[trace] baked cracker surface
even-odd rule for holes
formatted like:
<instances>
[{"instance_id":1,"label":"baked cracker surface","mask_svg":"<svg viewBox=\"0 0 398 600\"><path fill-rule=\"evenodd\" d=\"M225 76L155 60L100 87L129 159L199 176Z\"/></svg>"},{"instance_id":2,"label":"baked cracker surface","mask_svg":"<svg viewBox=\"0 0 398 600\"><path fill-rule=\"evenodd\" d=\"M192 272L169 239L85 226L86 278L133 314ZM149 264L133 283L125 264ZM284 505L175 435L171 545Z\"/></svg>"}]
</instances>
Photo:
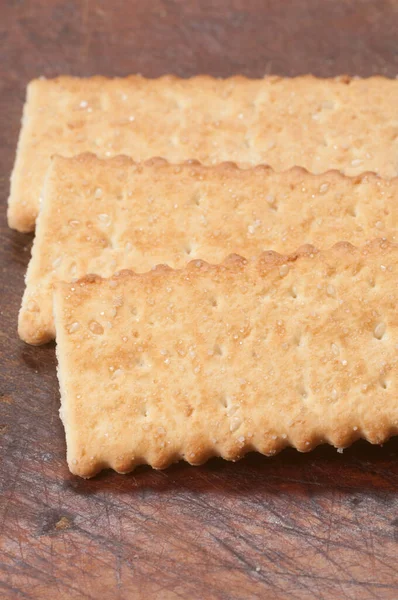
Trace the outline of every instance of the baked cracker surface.
<instances>
[{"instance_id":1,"label":"baked cracker surface","mask_svg":"<svg viewBox=\"0 0 398 600\"><path fill-rule=\"evenodd\" d=\"M47 175L31 258L26 278L26 287L19 318L19 333L22 339L35 345L54 339L55 333L52 311L52 288L58 280L71 281L92 272L105 277L126 268L143 273L161 262L178 269L196 257L217 264L234 252L250 258L270 249L288 254L307 242L319 248L327 248L342 240L361 246L373 237L382 236L397 242L398 204L398 179L384 180L374 174L346 177L335 171L313 176L300 167L280 173L263 166L243 170L231 163L210 167L195 162L173 165L162 159L155 159L139 164L126 157L101 160L90 153L73 158L54 157Z\"/></svg>"},{"instance_id":2,"label":"baked cracker surface","mask_svg":"<svg viewBox=\"0 0 398 600\"><path fill-rule=\"evenodd\" d=\"M124 271L108 279L92 276L75 283L58 283L54 298L62 418L66 432L68 465L73 473L88 478L107 466L124 474L143 462L160 469L181 458L196 465L215 455L234 461L252 449L270 456L289 445L305 452L326 441L341 449L360 437L379 444L398 430L398 313L398 246L379 239L358 250L346 242L320 253L308 245L288 257L269 251L254 261L232 256L218 267L196 260L180 271L161 266L146 275Z\"/></svg>"},{"instance_id":3,"label":"baked cracker surface","mask_svg":"<svg viewBox=\"0 0 398 600\"><path fill-rule=\"evenodd\" d=\"M266 163L279 171L299 164L315 174L336 168L351 176L366 171L374 171L385 178L398 175L398 81L378 76L367 79L340 77L333 79L320 79L310 76L287 78L273 76L255 80L239 76L223 79L201 76L185 79L169 76L149 80L139 76L111 79L96 77L86 79L63 76L55 79L36 79L29 84L14 169L12 174L8 216L9 226L21 231L33 231L38 211L46 169L53 154L71 156L88 151L104 157L125 154L138 161L161 155L174 163L196 158L206 165L231 160L242 165Z\"/></svg>"}]
</instances>

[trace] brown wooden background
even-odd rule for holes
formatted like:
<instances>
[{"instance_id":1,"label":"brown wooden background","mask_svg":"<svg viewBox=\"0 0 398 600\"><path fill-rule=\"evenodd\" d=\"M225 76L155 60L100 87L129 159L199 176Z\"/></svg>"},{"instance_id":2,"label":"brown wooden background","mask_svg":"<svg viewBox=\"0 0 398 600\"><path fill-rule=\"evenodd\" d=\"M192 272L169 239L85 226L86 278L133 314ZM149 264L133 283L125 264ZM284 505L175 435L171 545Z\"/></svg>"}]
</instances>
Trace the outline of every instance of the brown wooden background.
<instances>
[{"instance_id":1,"label":"brown wooden background","mask_svg":"<svg viewBox=\"0 0 398 600\"><path fill-rule=\"evenodd\" d=\"M134 598L197 599L398 599L397 545L398 537L398 440L392 440L381 449L360 442L342 455L328 447L304 456L289 450L272 459L252 455L234 465L216 459L197 469L181 464L160 473L143 468L128 476L106 473L89 482L72 477L66 468L64 435L58 416L59 397L55 371L54 345L35 349L17 341L16 322L32 237L7 230L5 208L26 83L38 75L52 76L60 73L120 75L137 72L153 77L170 71L182 76L203 73L226 76L237 72L257 77L269 72L290 75L309 72L325 76L343 73L366 75L381 73L394 77L398 72L398 0L84 0L0 0L0 197L4 208L1 212L0 417L0 597L10 599L129 599Z\"/></svg>"}]
</instances>

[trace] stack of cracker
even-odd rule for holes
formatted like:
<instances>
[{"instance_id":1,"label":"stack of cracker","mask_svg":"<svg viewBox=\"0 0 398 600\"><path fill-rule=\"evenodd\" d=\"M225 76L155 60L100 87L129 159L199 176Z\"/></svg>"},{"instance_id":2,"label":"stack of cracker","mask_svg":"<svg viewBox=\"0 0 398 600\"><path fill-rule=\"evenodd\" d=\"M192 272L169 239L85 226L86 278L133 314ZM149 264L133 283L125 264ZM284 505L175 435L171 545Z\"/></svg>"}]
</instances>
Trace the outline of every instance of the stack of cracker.
<instances>
[{"instance_id":1,"label":"stack of cracker","mask_svg":"<svg viewBox=\"0 0 398 600\"><path fill-rule=\"evenodd\" d=\"M398 178L398 82L381 77L366 79L267 78L255 81L239 77L221 80L203 76L185 80L170 76L152 80L134 76L123 79L61 77L53 80L34 80L29 86L9 199L9 225L22 232L37 229L19 319L19 336L29 344L41 344L56 338L61 399L60 413L66 430L68 464L71 472L88 478L107 466L124 473L145 462L158 469L182 458L196 465L215 455L234 461L252 449L269 456L289 445L305 452L326 441L340 450L360 437L379 444L398 431Z\"/></svg>"}]
</instances>

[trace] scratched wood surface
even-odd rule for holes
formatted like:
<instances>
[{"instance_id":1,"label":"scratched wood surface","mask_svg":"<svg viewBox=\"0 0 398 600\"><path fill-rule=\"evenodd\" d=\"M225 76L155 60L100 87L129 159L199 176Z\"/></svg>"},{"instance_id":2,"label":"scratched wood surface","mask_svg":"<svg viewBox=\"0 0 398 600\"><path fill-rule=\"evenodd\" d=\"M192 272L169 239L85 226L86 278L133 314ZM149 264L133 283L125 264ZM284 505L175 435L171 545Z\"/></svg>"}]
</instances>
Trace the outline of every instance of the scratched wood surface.
<instances>
[{"instance_id":1,"label":"scratched wood surface","mask_svg":"<svg viewBox=\"0 0 398 600\"><path fill-rule=\"evenodd\" d=\"M392 440L382 448L359 443L341 455L327 446L305 456L289 450L272 459L252 455L234 465L216 459L197 469L181 464L159 473L143 468L126 477L106 473L88 482L72 477L66 468L64 435L58 416L59 397L55 371L54 345L32 349L16 338L16 320L32 238L7 230L4 210L27 80L42 74L50 76L60 73L121 75L136 71L152 77L171 71L183 76L202 73L227 76L238 72L257 77L265 73L294 74L310 72L320 75L381 73L394 77L398 72L398 3L394 0L221 0L146 0L132 1L0 0L0 187L1 209L0 444L0 598L40 599L209 598L230 600L254 598L291 599L398 599L397 551L398 531L398 440Z\"/></svg>"}]
</instances>

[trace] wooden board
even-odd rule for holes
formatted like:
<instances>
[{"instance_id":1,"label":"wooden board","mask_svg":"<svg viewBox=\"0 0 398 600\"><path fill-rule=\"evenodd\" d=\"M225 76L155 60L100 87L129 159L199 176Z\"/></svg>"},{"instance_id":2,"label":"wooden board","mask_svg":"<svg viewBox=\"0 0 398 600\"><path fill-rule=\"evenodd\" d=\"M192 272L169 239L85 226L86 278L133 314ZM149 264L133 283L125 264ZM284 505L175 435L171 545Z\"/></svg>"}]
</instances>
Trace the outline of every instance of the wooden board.
<instances>
[{"instance_id":1,"label":"wooden board","mask_svg":"<svg viewBox=\"0 0 398 600\"><path fill-rule=\"evenodd\" d=\"M183 0L85 0L5 0L0 3L0 195L1 199L0 430L0 597L10 599L129 599L133 598L198 599L394 599L398 597L397 543L398 539L398 440L392 440L381 449L360 442L342 455L327 446L305 456L289 450L272 459L252 455L234 465L215 459L199 469L179 464L162 473L143 468L126 477L108 473L87 482L70 476L66 467L64 435L58 416L59 399L53 346L30 348L17 340L16 321L32 237L15 233L6 227L5 208L26 83L32 77L59 73L121 75L136 71L152 77L169 71L185 76L201 72L224 76L240 72L256 77L268 72L291 75L310 72L320 75L381 73L394 77L398 72L398 4L392 0L323 0L219 0L215 1Z\"/></svg>"}]
</instances>

